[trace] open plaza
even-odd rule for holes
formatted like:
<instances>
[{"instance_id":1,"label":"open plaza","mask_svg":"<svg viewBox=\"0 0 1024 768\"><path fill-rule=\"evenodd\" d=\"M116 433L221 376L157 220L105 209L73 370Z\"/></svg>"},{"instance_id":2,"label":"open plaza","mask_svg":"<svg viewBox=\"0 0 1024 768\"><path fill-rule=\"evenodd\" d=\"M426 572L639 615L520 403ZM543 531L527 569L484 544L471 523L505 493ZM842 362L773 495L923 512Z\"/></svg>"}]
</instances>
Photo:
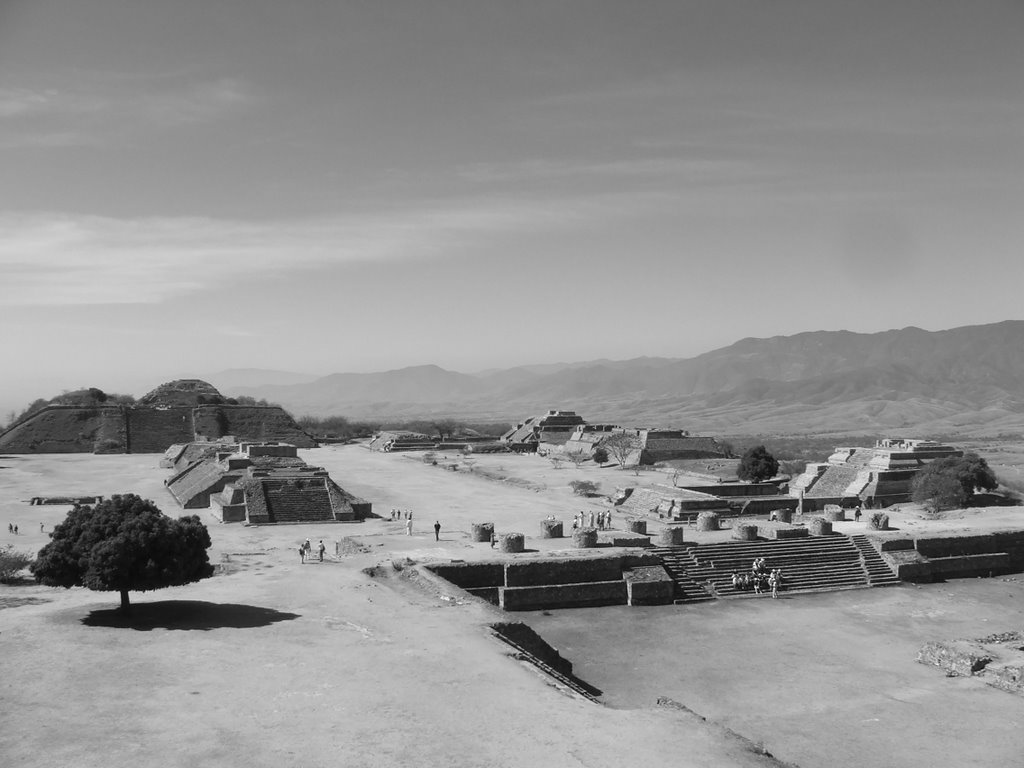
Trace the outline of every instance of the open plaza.
<instances>
[{"instance_id":1,"label":"open plaza","mask_svg":"<svg viewBox=\"0 0 1024 768\"><path fill-rule=\"evenodd\" d=\"M591 479L609 493L625 481L654 483L653 469L637 475L614 468L557 466L537 455L485 454L454 471L414 454L387 454L350 444L298 451L307 464L325 468L346 491L373 502L374 515L364 521L255 526L220 522L207 510L197 511L210 529L216 576L192 585L133 595L135 614L129 621L116 614L117 594L48 588L29 583L0 586L3 701L0 717L0 752L8 765L311 765L617 766L629 762L673 766L798 765L1008 765L1024 751L1024 698L914 661L925 642L1006 632L1024 627L1024 583L1018 575L805 594L783 592L778 600L741 597L679 604L506 612L438 577L420 565L582 557L569 538L541 538L541 522L552 516L569 524L579 511L613 510L609 501L572 495L571 480ZM0 521L20 526L2 542L34 553L70 507L30 504L33 497L138 493L172 515L183 514L164 484L169 475L158 454L106 455L6 455L0 458ZM911 508L890 511L892 534L929 535L1019 527L1019 507L969 509L933 521ZM523 621L572 665L572 677L598 693L595 701L555 678L494 634L492 625ZM525 553L503 554L470 535L480 521L492 522L497 533L525 532ZM325 561L301 562L298 548L306 539L327 544ZM703 533L687 525L682 536L691 544L729 539L729 530ZM867 522L835 521L835 533L857 535ZM611 526L624 529L628 520L615 508Z\"/></svg>"}]
</instances>

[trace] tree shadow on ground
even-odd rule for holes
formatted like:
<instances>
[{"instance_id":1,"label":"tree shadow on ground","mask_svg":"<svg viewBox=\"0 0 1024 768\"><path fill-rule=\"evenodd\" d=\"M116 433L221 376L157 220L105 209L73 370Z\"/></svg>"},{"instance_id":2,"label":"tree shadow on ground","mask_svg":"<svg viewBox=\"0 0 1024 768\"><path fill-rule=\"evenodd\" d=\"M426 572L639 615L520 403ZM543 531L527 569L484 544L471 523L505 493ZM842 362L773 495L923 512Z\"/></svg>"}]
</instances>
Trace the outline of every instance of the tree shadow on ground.
<instances>
[{"instance_id":1,"label":"tree shadow on ground","mask_svg":"<svg viewBox=\"0 0 1024 768\"><path fill-rule=\"evenodd\" d=\"M80 623L88 626L133 629L139 631L149 631L155 629L182 630L208 630L224 628L246 629L268 626L275 623L299 618L299 614L282 612L268 608L248 605L174 600L135 604L131 606L131 613L126 615L116 608L91 611Z\"/></svg>"}]
</instances>

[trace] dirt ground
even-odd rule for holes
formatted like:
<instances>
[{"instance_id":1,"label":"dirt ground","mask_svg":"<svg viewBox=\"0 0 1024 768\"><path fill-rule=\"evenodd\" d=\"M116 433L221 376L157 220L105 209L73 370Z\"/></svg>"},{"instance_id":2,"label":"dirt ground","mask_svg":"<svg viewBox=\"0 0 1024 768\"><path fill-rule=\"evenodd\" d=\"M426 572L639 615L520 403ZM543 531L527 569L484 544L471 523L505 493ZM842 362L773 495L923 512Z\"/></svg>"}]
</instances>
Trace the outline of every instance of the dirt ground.
<instances>
[{"instance_id":1,"label":"dirt ground","mask_svg":"<svg viewBox=\"0 0 1024 768\"><path fill-rule=\"evenodd\" d=\"M914 652L923 641L1022 628L1022 586L1018 580L975 581L767 601L724 601L689 607L592 609L520 614L576 664L577 674L606 692L604 708L564 694L488 635L486 624L501 617L494 608L390 567L391 561L492 557L490 547L467 540L471 522L494 521L499 531L523 531L530 549L555 550L566 542L534 538L549 513L568 520L579 509L601 509L603 502L572 496L568 481L599 478L606 493L628 473L567 465L558 470L539 457L489 456L474 466L510 475L505 482L422 464L416 456L375 454L355 446L303 450L307 462L325 466L343 487L370 500L384 517L392 507L414 510L414 536L404 536L404 523L376 520L360 524L249 527L219 524L205 512L219 575L198 584L131 596L137 609L129 626L113 613L117 594L44 588L33 584L0 587L0 766L250 765L457 766L738 766L770 764L747 743L685 712L654 708L656 696L666 695L803 766L865 764L860 754L881 765L953 764L1008 765L1024 751L1024 703L1014 696L913 663ZM27 505L31 496L134 492L153 499L169 514L181 514L165 490L158 456L0 456L0 544L35 552L68 507ZM301 565L296 548L306 538L329 545L326 562ZM381 563L384 576L371 579L361 569ZM433 520L442 522L441 541L434 542ZM18 523L22 535L8 535L7 522Z\"/></svg>"}]
</instances>

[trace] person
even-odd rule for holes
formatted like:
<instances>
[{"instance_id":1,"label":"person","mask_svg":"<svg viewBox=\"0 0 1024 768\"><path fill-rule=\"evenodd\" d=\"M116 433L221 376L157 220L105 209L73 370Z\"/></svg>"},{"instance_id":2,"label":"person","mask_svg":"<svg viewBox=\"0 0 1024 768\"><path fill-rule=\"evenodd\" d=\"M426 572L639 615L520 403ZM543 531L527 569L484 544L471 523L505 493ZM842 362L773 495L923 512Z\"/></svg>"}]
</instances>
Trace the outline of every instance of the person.
<instances>
[{"instance_id":1,"label":"person","mask_svg":"<svg viewBox=\"0 0 1024 768\"><path fill-rule=\"evenodd\" d=\"M412 536L413 523L411 517L406 520L406 532L408 536Z\"/></svg>"},{"instance_id":2,"label":"person","mask_svg":"<svg viewBox=\"0 0 1024 768\"><path fill-rule=\"evenodd\" d=\"M439 534L441 527L439 521L435 520L434 527L435 537L435 541L439 541Z\"/></svg>"},{"instance_id":3,"label":"person","mask_svg":"<svg viewBox=\"0 0 1024 768\"><path fill-rule=\"evenodd\" d=\"M40 532L44 532L44 523L41 522L40 525Z\"/></svg>"},{"instance_id":4,"label":"person","mask_svg":"<svg viewBox=\"0 0 1024 768\"><path fill-rule=\"evenodd\" d=\"M855 508L854 515L855 522L859 522L861 518L861 508L859 505Z\"/></svg>"},{"instance_id":5,"label":"person","mask_svg":"<svg viewBox=\"0 0 1024 768\"><path fill-rule=\"evenodd\" d=\"M326 547L321 539L318 546L319 562L323 562L324 555Z\"/></svg>"},{"instance_id":6,"label":"person","mask_svg":"<svg viewBox=\"0 0 1024 768\"><path fill-rule=\"evenodd\" d=\"M589 527L594 528L596 523L595 518L595 513L594 511L590 511L589 516Z\"/></svg>"},{"instance_id":7,"label":"person","mask_svg":"<svg viewBox=\"0 0 1024 768\"><path fill-rule=\"evenodd\" d=\"M303 546L305 550L307 555L311 554L311 548L312 550L310 539L307 538L304 543Z\"/></svg>"},{"instance_id":8,"label":"person","mask_svg":"<svg viewBox=\"0 0 1024 768\"><path fill-rule=\"evenodd\" d=\"M607 513L607 517L606 519L608 530L612 530L612 512L609 510Z\"/></svg>"},{"instance_id":9,"label":"person","mask_svg":"<svg viewBox=\"0 0 1024 768\"><path fill-rule=\"evenodd\" d=\"M753 577L753 590L755 594L761 594L761 577L756 574Z\"/></svg>"},{"instance_id":10,"label":"person","mask_svg":"<svg viewBox=\"0 0 1024 768\"><path fill-rule=\"evenodd\" d=\"M495 545L496 541L496 535L492 530L490 537L490 547L493 549Z\"/></svg>"},{"instance_id":11,"label":"person","mask_svg":"<svg viewBox=\"0 0 1024 768\"><path fill-rule=\"evenodd\" d=\"M778 583L777 572L773 571L770 576L768 582L771 589L771 596L774 600L778 598Z\"/></svg>"},{"instance_id":12,"label":"person","mask_svg":"<svg viewBox=\"0 0 1024 768\"><path fill-rule=\"evenodd\" d=\"M300 558L300 562L304 564L305 560L306 550L304 545L299 546Z\"/></svg>"},{"instance_id":13,"label":"person","mask_svg":"<svg viewBox=\"0 0 1024 768\"><path fill-rule=\"evenodd\" d=\"M731 575L731 582L734 589L739 589L739 575L734 571Z\"/></svg>"},{"instance_id":14,"label":"person","mask_svg":"<svg viewBox=\"0 0 1024 768\"><path fill-rule=\"evenodd\" d=\"M13 531L15 535L18 535L19 531L18 525L16 523L14 526L14 531Z\"/></svg>"}]
</instances>

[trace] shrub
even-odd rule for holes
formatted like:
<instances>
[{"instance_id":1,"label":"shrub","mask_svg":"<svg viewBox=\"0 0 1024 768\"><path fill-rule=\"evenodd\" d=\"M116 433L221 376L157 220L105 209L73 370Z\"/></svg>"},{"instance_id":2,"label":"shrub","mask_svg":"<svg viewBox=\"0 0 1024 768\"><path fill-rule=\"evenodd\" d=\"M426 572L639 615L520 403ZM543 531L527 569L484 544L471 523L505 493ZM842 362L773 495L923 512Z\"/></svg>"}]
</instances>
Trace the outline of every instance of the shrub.
<instances>
[{"instance_id":1,"label":"shrub","mask_svg":"<svg viewBox=\"0 0 1024 768\"><path fill-rule=\"evenodd\" d=\"M18 573L27 567L32 562L32 557L25 553L14 550L13 545L8 544L5 548L0 549L0 583L9 583L15 579Z\"/></svg>"},{"instance_id":2,"label":"shrub","mask_svg":"<svg viewBox=\"0 0 1024 768\"><path fill-rule=\"evenodd\" d=\"M575 480L569 483L570 487L573 489L574 494L582 496L594 496L598 494L599 486L596 482L583 480Z\"/></svg>"}]
</instances>

